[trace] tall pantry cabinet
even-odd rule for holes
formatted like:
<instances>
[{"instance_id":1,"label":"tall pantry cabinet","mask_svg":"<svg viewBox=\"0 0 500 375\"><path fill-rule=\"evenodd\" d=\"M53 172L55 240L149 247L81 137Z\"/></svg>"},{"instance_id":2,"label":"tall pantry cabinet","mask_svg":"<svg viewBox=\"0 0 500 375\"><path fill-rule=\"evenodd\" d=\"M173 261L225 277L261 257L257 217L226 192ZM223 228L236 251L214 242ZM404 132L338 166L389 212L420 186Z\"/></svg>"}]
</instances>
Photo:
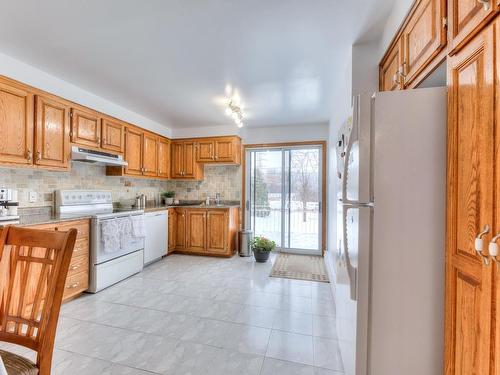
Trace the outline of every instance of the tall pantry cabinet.
<instances>
[{"instance_id":1,"label":"tall pantry cabinet","mask_svg":"<svg viewBox=\"0 0 500 375\"><path fill-rule=\"evenodd\" d=\"M500 241L498 237L500 230L500 47L500 21L498 17L472 36L464 36L459 29L450 28L453 46L459 45L448 57L448 172L446 298L445 375L500 374L500 296L499 292L500 268L496 255ZM469 21L479 25L482 21L478 14L488 17L490 10L471 4ZM455 7L465 6L467 2L452 2ZM493 9L497 5L493 3L489 9Z\"/></svg>"}]
</instances>

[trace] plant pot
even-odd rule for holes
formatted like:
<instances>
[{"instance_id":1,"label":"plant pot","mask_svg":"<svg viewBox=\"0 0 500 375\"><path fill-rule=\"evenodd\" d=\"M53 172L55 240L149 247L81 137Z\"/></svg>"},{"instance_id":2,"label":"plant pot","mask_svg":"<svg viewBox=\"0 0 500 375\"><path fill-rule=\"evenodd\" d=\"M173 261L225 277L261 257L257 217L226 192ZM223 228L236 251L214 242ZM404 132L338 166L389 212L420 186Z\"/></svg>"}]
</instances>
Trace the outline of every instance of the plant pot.
<instances>
[{"instance_id":1,"label":"plant pot","mask_svg":"<svg viewBox=\"0 0 500 375\"><path fill-rule=\"evenodd\" d=\"M270 254L270 251L263 250L256 248L254 248L253 251L254 257L256 261L256 262L263 263L267 262L269 258Z\"/></svg>"},{"instance_id":2,"label":"plant pot","mask_svg":"<svg viewBox=\"0 0 500 375\"><path fill-rule=\"evenodd\" d=\"M166 198L165 196L164 201L165 199L165 204L168 205L172 205L174 202L174 198Z\"/></svg>"}]
</instances>

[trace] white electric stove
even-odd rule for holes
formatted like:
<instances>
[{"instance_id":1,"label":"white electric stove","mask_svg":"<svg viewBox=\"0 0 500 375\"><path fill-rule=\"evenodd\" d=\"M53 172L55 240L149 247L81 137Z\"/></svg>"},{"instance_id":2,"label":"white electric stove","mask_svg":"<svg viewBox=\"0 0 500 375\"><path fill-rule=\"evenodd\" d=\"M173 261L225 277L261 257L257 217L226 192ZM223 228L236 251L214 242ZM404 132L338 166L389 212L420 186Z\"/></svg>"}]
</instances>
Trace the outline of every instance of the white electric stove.
<instances>
[{"instance_id":1,"label":"white electric stove","mask_svg":"<svg viewBox=\"0 0 500 375\"><path fill-rule=\"evenodd\" d=\"M144 259L144 237L133 237L127 234L120 233L120 247L112 251L105 251L102 239L102 224L106 221L129 217L144 216L144 210L118 210L113 208L112 194L108 191L74 190L57 190L55 194L55 210L63 219L85 215L91 216L90 251L90 268L89 292L95 293L120 281L132 275L142 271Z\"/></svg>"}]
</instances>

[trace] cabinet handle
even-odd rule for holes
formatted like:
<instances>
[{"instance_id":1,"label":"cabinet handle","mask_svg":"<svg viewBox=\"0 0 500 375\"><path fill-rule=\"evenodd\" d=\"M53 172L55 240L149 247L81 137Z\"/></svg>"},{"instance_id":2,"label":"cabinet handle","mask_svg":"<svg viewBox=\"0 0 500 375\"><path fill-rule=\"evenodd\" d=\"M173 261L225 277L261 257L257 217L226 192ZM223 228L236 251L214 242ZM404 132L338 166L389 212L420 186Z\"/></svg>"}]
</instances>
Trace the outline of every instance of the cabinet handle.
<instances>
[{"instance_id":1,"label":"cabinet handle","mask_svg":"<svg viewBox=\"0 0 500 375\"><path fill-rule=\"evenodd\" d=\"M76 270L80 268L80 265L74 265L76 266L72 266L71 269L72 270Z\"/></svg>"},{"instance_id":2,"label":"cabinet handle","mask_svg":"<svg viewBox=\"0 0 500 375\"><path fill-rule=\"evenodd\" d=\"M37 161L41 161L42 157L41 158L41 153L42 152L38 151L36 153L36 159Z\"/></svg>"},{"instance_id":3,"label":"cabinet handle","mask_svg":"<svg viewBox=\"0 0 500 375\"><path fill-rule=\"evenodd\" d=\"M393 81L396 85L400 85L401 82L398 79L398 73L395 73L393 76Z\"/></svg>"},{"instance_id":4,"label":"cabinet handle","mask_svg":"<svg viewBox=\"0 0 500 375\"><path fill-rule=\"evenodd\" d=\"M31 162L32 160L32 152L31 150L27 150L27 154L26 157L28 162Z\"/></svg>"},{"instance_id":5,"label":"cabinet handle","mask_svg":"<svg viewBox=\"0 0 500 375\"><path fill-rule=\"evenodd\" d=\"M499 233L490 241L489 246L489 254L495 262L498 265L496 266L500 265L500 260L498 256L499 252L499 247L497 243L497 241L500 237L500 233Z\"/></svg>"},{"instance_id":6,"label":"cabinet handle","mask_svg":"<svg viewBox=\"0 0 500 375\"><path fill-rule=\"evenodd\" d=\"M482 4L485 11L488 11L489 10L491 5L490 0L477 0L478 3Z\"/></svg>"},{"instance_id":7,"label":"cabinet handle","mask_svg":"<svg viewBox=\"0 0 500 375\"><path fill-rule=\"evenodd\" d=\"M489 260L488 256L483 254L483 237L487 234L489 233L490 229L489 225L485 225L482 232L478 234L475 240L475 244L474 245L476 253L482 258L485 265L488 266L489 264Z\"/></svg>"},{"instance_id":8,"label":"cabinet handle","mask_svg":"<svg viewBox=\"0 0 500 375\"><path fill-rule=\"evenodd\" d=\"M79 282L76 283L66 287L68 289L73 289L78 287L79 286Z\"/></svg>"},{"instance_id":9,"label":"cabinet handle","mask_svg":"<svg viewBox=\"0 0 500 375\"><path fill-rule=\"evenodd\" d=\"M99 136L97 139L97 143L100 144L101 143L101 139Z\"/></svg>"}]
</instances>

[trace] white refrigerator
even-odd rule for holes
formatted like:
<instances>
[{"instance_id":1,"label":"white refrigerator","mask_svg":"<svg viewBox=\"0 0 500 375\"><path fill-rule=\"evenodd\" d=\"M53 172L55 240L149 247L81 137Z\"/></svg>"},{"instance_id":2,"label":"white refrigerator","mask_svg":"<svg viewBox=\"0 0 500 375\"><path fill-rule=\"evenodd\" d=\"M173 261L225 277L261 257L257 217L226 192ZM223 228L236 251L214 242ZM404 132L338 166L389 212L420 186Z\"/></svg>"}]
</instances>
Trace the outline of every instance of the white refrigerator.
<instances>
[{"instance_id":1,"label":"white refrigerator","mask_svg":"<svg viewBox=\"0 0 500 375\"><path fill-rule=\"evenodd\" d=\"M444 329L446 143L446 88L434 88L361 95L354 100L352 121L348 121L340 130L337 143L337 248L335 256L335 271L338 339L346 375L441 375L443 371Z\"/></svg>"}]
</instances>

